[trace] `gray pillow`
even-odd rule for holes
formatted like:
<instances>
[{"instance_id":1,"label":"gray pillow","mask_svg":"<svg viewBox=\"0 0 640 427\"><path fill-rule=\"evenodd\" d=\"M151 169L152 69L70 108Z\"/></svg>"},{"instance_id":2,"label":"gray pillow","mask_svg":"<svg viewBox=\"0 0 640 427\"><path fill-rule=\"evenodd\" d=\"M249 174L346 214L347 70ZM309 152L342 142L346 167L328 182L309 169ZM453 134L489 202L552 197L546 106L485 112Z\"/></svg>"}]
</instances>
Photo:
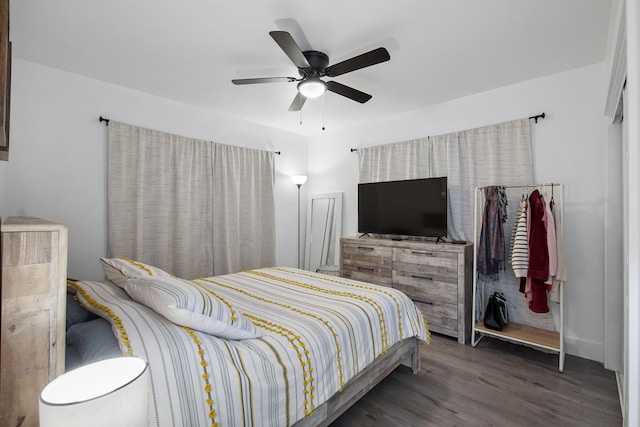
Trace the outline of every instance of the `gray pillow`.
<instances>
[{"instance_id":1,"label":"gray pillow","mask_svg":"<svg viewBox=\"0 0 640 427\"><path fill-rule=\"evenodd\" d=\"M84 322L98 318L98 316L88 311L80 305L79 301L75 297L75 290L69 291L68 289L66 300L67 300L66 311L66 330L68 331L71 326Z\"/></svg>"},{"instance_id":2,"label":"gray pillow","mask_svg":"<svg viewBox=\"0 0 640 427\"><path fill-rule=\"evenodd\" d=\"M67 345L68 347L67 352L76 351L82 365L107 358L119 356L122 356L122 352L109 322L101 317L90 321L72 325L67 332Z\"/></svg>"}]
</instances>

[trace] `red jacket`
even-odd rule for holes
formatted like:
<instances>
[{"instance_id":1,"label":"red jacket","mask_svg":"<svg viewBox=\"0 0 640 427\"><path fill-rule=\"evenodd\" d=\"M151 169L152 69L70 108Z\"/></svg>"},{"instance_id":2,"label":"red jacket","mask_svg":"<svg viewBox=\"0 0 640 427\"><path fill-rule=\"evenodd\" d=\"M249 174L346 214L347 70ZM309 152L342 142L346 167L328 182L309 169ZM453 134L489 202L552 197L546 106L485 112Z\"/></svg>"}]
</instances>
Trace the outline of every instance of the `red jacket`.
<instances>
[{"instance_id":1,"label":"red jacket","mask_svg":"<svg viewBox=\"0 0 640 427\"><path fill-rule=\"evenodd\" d=\"M545 281L549 278L549 263L547 243L547 231L543 219L545 209L542 197L536 188L529 197L530 212L529 221L529 261L527 277L538 279Z\"/></svg>"},{"instance_id":2,"label":"red jacket","mask_svg":"<svg viewBox=\"0 0 640 427\"><path fill-rule=\"evenodd\" d=\"M543 218L545 211L544 201L538 190L534 190L529 197L530 212L529 221L529 264L527 278L530 283L531 298L529 306L532 311L538 313L545 313L549 311L547 300L547 288L544 282L549 278L549 257L547 245L547 230Z\"/></svg>"}]
</instances>

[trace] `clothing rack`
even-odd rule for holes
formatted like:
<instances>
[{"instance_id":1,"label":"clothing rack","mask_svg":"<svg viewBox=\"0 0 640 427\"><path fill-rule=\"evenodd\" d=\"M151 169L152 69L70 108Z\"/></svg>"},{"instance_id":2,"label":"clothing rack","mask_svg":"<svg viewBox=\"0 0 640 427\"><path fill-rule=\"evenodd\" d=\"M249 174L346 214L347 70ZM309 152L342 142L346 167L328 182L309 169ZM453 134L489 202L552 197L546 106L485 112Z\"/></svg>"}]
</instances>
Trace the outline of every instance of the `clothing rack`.
<instances>
[{"instance_id":1,"label":"clothing rack","mask_svg":"<svg viewBox=\"0 0 640 427\"><path fill-rule=\"evenodd\" d=\"M478 283L477 264L479 232L478 227L479 218L478 203L479 196L484 197L483 190L487 187L476 187L474 195L474 215L473 238L474 244L473 267L472 324L471 343L474 348L486 335L492 337L536 348L558 353L559 358L558 365L559 372L563 372L565 356L564 335L564 283L560 282L559 287L559 320L558 331L544 329L525 324L510 321L501 332L486 328L483 322L483 316L486 303L484 296L485 281L482 282L481 297L481 314L477 317L478 309L477 305L478 299ZM564 210L563 185L559 183L549 183L545 184L529 184L502 186L506 189L525 189L551 187L552 195L557 189L561 202L558 207L560 213L559 217L564 221Z\"/></svg>"},{"instance_id":2,"label":"clothing rack","mask_svg":"<svg viewBox=\"0 0 640 427\"><path fill-rule=\"evenodd\" d=\"M563 184L557 183L543 183L539 184L533 184L511 185L502 185L503 188L508 189L529 188L551 187L557 186L561 186ZM476 187L476 190L482 190L490 186L486 186L484 187Z\"/></svg>"}]
</instances>

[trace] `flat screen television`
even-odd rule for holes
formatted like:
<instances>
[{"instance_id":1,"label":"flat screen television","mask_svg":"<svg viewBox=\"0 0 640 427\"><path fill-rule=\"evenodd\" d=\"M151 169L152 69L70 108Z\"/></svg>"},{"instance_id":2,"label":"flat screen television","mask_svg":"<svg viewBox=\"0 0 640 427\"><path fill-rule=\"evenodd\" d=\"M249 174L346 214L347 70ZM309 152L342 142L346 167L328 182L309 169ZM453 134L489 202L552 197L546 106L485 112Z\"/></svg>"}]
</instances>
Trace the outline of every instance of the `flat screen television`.
<instances>
[{"instance_id":1,"label":"flat screen television","mask_svg":"<svg viewBox=\"0 0 640 427\"><path fill-rule=\"evenodd\" d=\"M388 235L436 238L445 238L447 234L447 177L429 178L369 183L358 184L358 232Z\"/></svg>"}]
</instances>

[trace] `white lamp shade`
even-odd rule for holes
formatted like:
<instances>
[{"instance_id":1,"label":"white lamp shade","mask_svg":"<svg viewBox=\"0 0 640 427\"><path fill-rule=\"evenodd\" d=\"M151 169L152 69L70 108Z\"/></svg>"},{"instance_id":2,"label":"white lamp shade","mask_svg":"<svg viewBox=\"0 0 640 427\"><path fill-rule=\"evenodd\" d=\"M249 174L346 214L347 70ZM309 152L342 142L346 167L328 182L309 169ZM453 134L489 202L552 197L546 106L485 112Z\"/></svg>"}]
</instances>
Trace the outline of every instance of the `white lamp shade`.
<instances>
[{"instance_id":1,"label":"white lamp shade","mask_svg":"<svg viewBox=\"0 0 640 427\"><path fill-rule=\"evenodd\" d=\"M307 176L301 175L294 175L296 176L291 176L291 179L294 184L299 185L305 184L307 180Z\"/></svg>"},{"instance_id":2,"label":"white lamp shade","mask_svg":"<svg viewBox=\"0 0 640 427\"><path fill-rule=\"evenodd\" d=\"M327 87L326 83L319 79L315 78L310 78L305 80L304 80L298 84L298 89L301 94L307 98L316 98L320 96L325 92Z\"/></svg>"},{"instance_id":3,"label":"white lamp shade","mask_svg":"<svg viewBox=\"0 0 640 427\"><path fill-rule=\"evenodd\" d=\"M61 427L88 426L97 427L116 426L147 427L149 410L148 390L149 372L147 362L139 358L126 356L107 359L92 363L67 372L50 382L40 393L39 409L40 427Z\"/></svg>"}]
</instances>

